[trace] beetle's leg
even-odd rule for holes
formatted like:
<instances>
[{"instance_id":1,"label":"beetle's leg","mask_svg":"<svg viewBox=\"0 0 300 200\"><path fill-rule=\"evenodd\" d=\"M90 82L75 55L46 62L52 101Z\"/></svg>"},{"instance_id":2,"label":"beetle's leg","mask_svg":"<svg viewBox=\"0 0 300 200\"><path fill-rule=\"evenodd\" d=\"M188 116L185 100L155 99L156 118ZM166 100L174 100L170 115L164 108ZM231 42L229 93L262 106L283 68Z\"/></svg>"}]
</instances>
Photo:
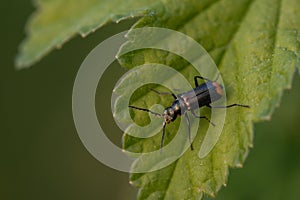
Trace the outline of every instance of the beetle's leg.
<instances>
[{"instance_id":1,"label":"beetle's leg","mask_svg":"<svg viewBox=\"0 0 300 200\"><path fill-rule=\"evenodd\" d=\"M191 150L194 150L191 140L190 126L190 122L189 118L187 114L187 113L186 111L184 115L187 121L188 129L188 136Z\"/></svg>"},{"instance_id":2,"label":"beetle's leg","mask_svg":"<svg viewBox=\"0 0 300 200\"><path fill-rule=\"evenodd\" d=\"M212 122L205 116L197 116L193 110L191 110L192 115L196 118L205 119L212 125L215 126L217 126Z\"/></svg>"},{"instance_id":3,"label":"beetle's leg","mask_svg":"<svg viewBox=\"0 0 300 200\"><path fill-rule=\"evenodd\" d=\"M200 76L194 76L194 82L196 87L200 86L199 85L197 78L208 81L212 81L210 79ZM215 82L219 79L220 75L221 74L218 74L216 79L213 81Z\"/></svg>"},{"instance_id":4,"label":"beetle's leg","mask_svg":"<svg viewBox=\"0 0 300 200\"><path fill-rule=\"evenodd\" d=\"M228 108L238 106L247 108L251 108L250 107L249 105L235 104L230 104L232 105L222 106L216 106L206 105L207 107L212 108Z\"/></svg>"},{"instance_id":5,"label":"beetle's leg","mask_svg":"<svg viewBox=\"0 0 300 200\"><path fill-rule=\"evenodd\" d=\"M174 93L168 92L161 92L154 89L149 89L152 91L160 95L172 95L174 99L177 99L177 97Z\"/></svg>"},{"instance_id":6,"label":"beetle's leg","mask_svg":"<svg viewBox=\"0 0 300 200\"><path fill-rule=\"evenodd\" d=\"M163 124L162 135L160 149L160 153L162 153L162 149L164 144L164 140L165 132L166 123L164 120Z\"/></svg>"},{"instance_id":7,"label":"beetle's leg","mask_svg":"<svg viewBox=\"0 0 300 200\"><path fill-rule=\"evenodd\" d=\"M208 79L201 76L194 76L194 82L196 87L200 86L199 85L197 78L198 80L198 78L203 80L210 81L212 81Z\"/></svg>"}]
</instances>

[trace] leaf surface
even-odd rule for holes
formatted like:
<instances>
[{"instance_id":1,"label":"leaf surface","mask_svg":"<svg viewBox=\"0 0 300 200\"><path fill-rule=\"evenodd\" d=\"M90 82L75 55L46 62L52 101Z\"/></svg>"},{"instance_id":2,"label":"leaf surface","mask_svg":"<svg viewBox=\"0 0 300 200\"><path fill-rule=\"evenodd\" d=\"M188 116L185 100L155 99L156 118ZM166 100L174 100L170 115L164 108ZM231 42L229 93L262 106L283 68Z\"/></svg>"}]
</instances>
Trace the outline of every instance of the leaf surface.
<instances>
[{"instance_id":1,"label":"leaf surface","mask_svg":"<svg viewBox=\"0 0 300 200\"><path fill-rule=\"evenodd\" d=\"M35 13L31 17L26 27L27 37L20 46L20 52L16 59L16 65L18 68L27 67L33 64L55 48L59 48L68 40L77 34L79 34L83 37L93 32L102 26L109 22L118 22L125 19L143 15L148 13L151 8L156 6L159 1L141 0L137 1L133 0L122 1L124 0L87 0L83 1L71 0L36 0L35 2L37 9Z\"/></svg>"},{"instance_id":2,"label":"leaf surface","mask_svg":"<svg viewBox=\"0 0 300 200\"><path fill-rule=\"evenodd\" d=\"M296 69L300 70L300 2L296 0L185 0L172 0L154 1L145 0L135 1L108 0L103 1L93 0L82 1L68 0L64 1L54 0L40 0L36 2L38 10L28 23L27 30L27 38L21 46L16 62L19 67L29 66L54 48L59 46L79 32L83 37L110 21L117 21L128 17L145 15L133 27L153 26L168 28L179 31L192 37L204 47L212 57L220 70L227 92L228 104L235 103L241 103L250 105L252 109L236 108L228 109L226 121L221 137L216 145L209 155L201 160L197 155L205 134L208 125L206 121L200 121L201 126L194 141L195 151L187 151L179 160L160 170L148 173L132 174L130 179L133 185L140 188L138 199L201 199L205 193L214 197L221 186L226 184L229 171L229 167L241 167L247 156L253 140L253 122L269 119L275 108L279 104L283 89L290 88L293 75ZM172 67L181 73L192 83L195 72L188 62L178 56L164 51L147 49L138 51L122 56L119 60L122 65L131 68L146 63L160 63ZM159 148L161 135L158 131L155 136L145 139L135 138L125 134L124 139L124 148L129 151L140 152L147 152ZM149 108L154 104L160 103L168 107L173 98L158 97L144 88L135 93L130 103L134 105ZM149 116L145 113L135 111L131 113L137 123L143 125L149 123ZM179 122L177 121L167 126L165 144L169 143L174 137L174 131L178 128ZM201 114L209 115L209 110L205 108ZM154 86L161 90L166 89Z\"/></svg>"},{"instance_id":3,"label":"leaf surface","mask_svg":"<svg viewBox=\"0 0 300 200\"><path fill-rule=\"evenodd\" d=\"M214 197L221 186L226 184L229 171L228 167L242 167L253 141L253 122L269 119L275 108L279 104L283 89L290 88L293 75L300 64L300 43L299 39L300 21L300 2L296 0L265 0L255 1L251 0L187 1L165 0L165 7L157 10L156 15L144 17L136 23L134 27L154 26L170 28L189 35L201 44L210 53L217 65L225 82L228 104L241 103L250 105L252 109L236 108L228 109L225 125L220 139L214 148L206 158L200 159L197 154L203 140L207 126L207 121L200 121L201 126L194 141L195 151L188 151L179 159L168 167L155 172L131 175L131 183L135 186L141 188L138 195L139 199L201 199L204 193ZM195 73L190 65L180 58L170 53L151 49L133 52L120 58L121 64L129 68L146 63L161 63L172 67L179 71L193 84L193 77ZM154 137L143 139L137 139L127 134L124 138L124 148L130 151L139 152L149 152L157 148L160 141L160 132ZM173 100L169 98L169 105L162 97L153 102L155 98L148 90L142 90L132 99L131 104L141 107L150 108L153 103L160 103L168 107ZM134 111L133 119L141 124L149 124L149 119L146 114L140 111ZM170 142L174 136L178 123L167 128L166 143ZM204 108L203 115L210 114Z\"/></svg>"}]
</instances>

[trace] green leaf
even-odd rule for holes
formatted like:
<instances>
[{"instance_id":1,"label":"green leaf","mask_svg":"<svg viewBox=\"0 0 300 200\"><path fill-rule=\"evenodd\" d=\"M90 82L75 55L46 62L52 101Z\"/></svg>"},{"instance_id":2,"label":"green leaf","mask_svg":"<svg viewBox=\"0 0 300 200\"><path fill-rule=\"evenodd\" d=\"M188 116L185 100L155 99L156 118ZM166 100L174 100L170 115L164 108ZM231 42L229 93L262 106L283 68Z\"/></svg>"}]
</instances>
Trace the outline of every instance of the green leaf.
<instances>
[{"instance_id":1,"label":"green leaf","mask_svg":"<svg viewBox=\"0 0 300 200\"><path fill-rule=\"evenodd\" d=\"M201 44L210 54L218 66L224 80L227 91L228 104L235 103L241 103L250 105L252 109L236 108L227 109L227 116L224 128L220 139L212 151L204 159L199 159L197 154L206 132L207 122L201 120L201 128L198 132L194 142L195 151L188 151L174 163L163 169L148 173L132 174L130 180L133 185L140 188L138 199L201 199L204 193L214 197L219 189L226 184L229 171L228 167L242 167L252 145L253 135L253 122L269 119L275 108L279 104L283 89L290 88L293 75L296 69L300 67L300 2L296 0L220 0L196 1L164 0L165 6L157 9L154 15L144 17L136 23L134 27L154 26L170 28L189 35ZM131 68L146 63L161 63L172 67L181 72L192 85L194 72L191 66L178 56L160 50L146 49L127 54L119 59L122 65ZM125 134L124 139L124 148L129 151L138 152L148 152L159 148L161 133L157 132L155 136L145 139L141 139ZM130 104L141 107L150 108L154 103L168 106L163 98L155 98L149 90L141 89L132 98ZM132 118L142 125L149 124L149 118L146 113L139 111L132 111ZM169 143L173 138L179 124L175 122L167 127L165 144ZM200 113L205 115L209 112L205 110ZM147 163L153 162L143 160ZM169 98L169 103L173 100Z\"/></svg>"},{"instance_id":2,"label":"green leaf","mask_svg":"<svg viewBox=\"0 0 300 200\"><path fill-rule=\"evenodd\" d=\"M124 19L147 14L152 7L155 7L158 1L144 0L134 1L136 0L129 0L125 1L121 0L87 0L83 1L69 0L35 0L37 10L30 19L26 27L27 37L20 47L20 52L16 59L16 66L20 68L27 67L31 65L40 59L53 49L61 47L64 43L78 33L84 37L110 21L117 22Z\"/></svg>"},{"instance_id":3,"label":"green leaf","mask_svg":"<svg viewBox=\"0 0 300 200\"><path fill-rule=\"evenodd\" d=\"M201 121L201 127L194 141L195 151L187 151L182 157L172 164L160 170L148 173L130 175L131 183L135 186L141 188L138 195L139 199L201 199L205 193L214 197L221 186L226 184L229 171L228 167L241 167L246 158L252 144L253 132L252 127L254 122L269 119L276 106L279 104L283 89L290 87L292 78L297 67L300 71L300 2L296 0L186 0L162 0L163 4L147 0L131 1L112 0L108 1L91 0L79 2L79 1L40 0L36 2L38 10L28 23L27 30L28 37L21 46L16 62L19 67L29 66L54 48L59 47L77 33L84 36L94 31L110 21L118 21L129 17L146 15L136 23L134 27L155 26L177 30L190 36L200 43L210 53L217 65L225 82L225 86L228 92L228 103L241 103L250 105L251 109L236 108L228 109L225 126L220 139L214 148L207 157L200 159L197 154L203 140L208 125L206 121ZM131 68L146 63L160 63L170 66L179 71L192 83L194 74L193 68L183 59L170 53L157 50L138 50L120 58L121 65ZM124 135L124 148L129 151L138 152L147 152L159 148L160 138L160 131L154 136L147 139L134 138L128 135ZM155 103L160 103L167 106L172 99L156 97L145 89L141 89L135 93L130 104L149 108ZM169 143L173 138L179 124L178 120L167 127L165 144ZM141 112L135 111L131 114L136 122L142 125L149 123L148 115ZM201 114L209 115L209 110L205 109ZM165 89L158 87L161 91Z\"/></svg>"}]
</instances>

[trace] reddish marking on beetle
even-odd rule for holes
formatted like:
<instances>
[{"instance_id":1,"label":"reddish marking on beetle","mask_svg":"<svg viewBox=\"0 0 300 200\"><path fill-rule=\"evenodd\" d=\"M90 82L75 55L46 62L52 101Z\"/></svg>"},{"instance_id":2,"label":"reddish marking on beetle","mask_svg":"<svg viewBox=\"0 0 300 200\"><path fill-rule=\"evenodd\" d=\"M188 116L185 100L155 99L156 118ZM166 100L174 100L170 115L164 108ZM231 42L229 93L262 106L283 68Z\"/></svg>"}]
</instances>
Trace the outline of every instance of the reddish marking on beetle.
<instances>
[{"instance_id":1,"label":"reddish marking on beetle","mask_svg":"<svg viewBox=\"0 0 300 200\"><path fill-rule=\"evenodd\" d=\"M220 95L223 95L223 91L220 85L216 82L212 82L213 86L215 86L215 88L216 92Z\"/></svg>"}]
</instances>

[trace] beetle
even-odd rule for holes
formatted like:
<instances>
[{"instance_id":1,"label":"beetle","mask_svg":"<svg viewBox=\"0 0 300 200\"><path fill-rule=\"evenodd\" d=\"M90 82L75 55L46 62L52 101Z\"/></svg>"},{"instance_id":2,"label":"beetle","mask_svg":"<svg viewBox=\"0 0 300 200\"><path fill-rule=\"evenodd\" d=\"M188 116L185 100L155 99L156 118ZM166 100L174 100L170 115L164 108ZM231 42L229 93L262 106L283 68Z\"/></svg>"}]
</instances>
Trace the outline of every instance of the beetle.
<instances>
[{"instance_id":1,"label":"beetle","mask_svg":"<svg viewBox=\"0 0 300 200\"><path fill-rule=\"evenodd\" d=\"M223 95L223 86L217 82L218 77L214 82L208 79L201 76L194 76L195 89L176 95L173 93L165 92L161 92L151 89L151 90L160 95L168 94L173 96L174 100L170 106L164 109L164 111L162 114L154 112L148 109L138 107L130 105L129 107L135 109L143 111L148 112L159 117L163 117L164 119L163 125L161 142L160 147L161 151L164 144L165 128L167 124L176 120L177 116L184 115L187 121L188 127L188 134L190 145L191 150L193 150L193 146L191 141L190 130L190 121L186 111L191 111L192 115L196 118L201 118L205 119L214 126L216 125L207 118L208 117L203 116L199 116L195 114L194 110L205 106L209 108L228 108L237 106L241 107L250 108L250 105L244 105L235 103L230 105L224 106L215 106L209 105L212 103L220 99ZM200 84L198 83L198 79L201 79L207 82Z\"/></svg>"}]
</instances>

